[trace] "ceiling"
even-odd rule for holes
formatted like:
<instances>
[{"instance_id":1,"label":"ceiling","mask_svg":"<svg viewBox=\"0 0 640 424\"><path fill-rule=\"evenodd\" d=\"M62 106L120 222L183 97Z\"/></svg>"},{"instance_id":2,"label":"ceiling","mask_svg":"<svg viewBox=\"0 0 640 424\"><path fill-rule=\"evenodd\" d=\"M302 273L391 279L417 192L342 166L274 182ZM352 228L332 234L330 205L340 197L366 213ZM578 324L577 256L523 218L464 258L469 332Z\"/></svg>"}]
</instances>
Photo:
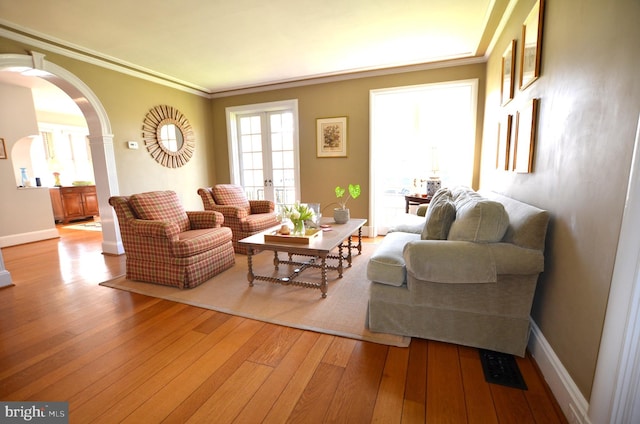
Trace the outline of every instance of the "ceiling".
<instances>
[{"instance_id":1,"label":"ceiling","mask_svg":"<svg viewBox=\"0 0 640 424\"><path fill-rule=\"evenodd\" d=\"M113 0L107 1L85 0L0 0L0 35L11 38L27 36L56 47L63 47L71 54L81 54L90 61L119 66L209 95L237 90L382 69L426 64L450 59L482 57L487 53L493 36L514 0L237 0L231 1L209 0Z\"/></svg>"}]
</instances>

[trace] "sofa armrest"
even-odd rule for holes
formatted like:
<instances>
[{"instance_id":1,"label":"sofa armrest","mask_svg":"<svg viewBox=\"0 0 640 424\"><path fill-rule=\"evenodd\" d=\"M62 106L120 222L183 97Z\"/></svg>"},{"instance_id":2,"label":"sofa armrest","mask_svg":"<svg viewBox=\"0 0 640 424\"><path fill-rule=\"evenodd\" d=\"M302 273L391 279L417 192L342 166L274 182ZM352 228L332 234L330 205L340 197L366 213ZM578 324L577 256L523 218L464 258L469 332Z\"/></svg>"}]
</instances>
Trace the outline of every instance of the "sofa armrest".
<instances>
[{"instance_id":1,"label":"sofa armrest","mask_svg":"<svg viewBox=\"0 0 640 424\"><path fill-rule=\"evenodd\" d=\"M442 283L491 283L497 281L496 265L492 252L486 243L478 243L463 241L437 240L421 240L410 242L406 244L403 251L407 272L420 280Z\"/></svg>"},{"instance_id":2,"label":"sofa armrest","mask_svg":"<svg viewBox=\"0 0 640 424\"><path fill-rule=\"evenodd\" d=\"M164 238L171 241L177 239L180 229L176 223L165 221L151 220L131 219L129 224L135 235L145 237Z\"/></svg>"},{"instance_id":3,"label":"sofa armrest","mask_svg":"<svg viewBox=\"0 0 640 424\"><path fill-rule=\"evenodd\" d=\"M224 216L220 212L209 210L204 211L187 211L190 223L190 227L192 230L212 228L220 228L224 221Z\"/></svg>"},{"instance_id":4,"label":"sofa armrest","mask_svg":"<svg viewBox=\"0 0 640 424\"><path fill-rule=\"evenodd\" d=\"M496 263L497 274L526 275L537 274L544 271L544 255L542 251L518 246L511 243L499 242L501 243L492 243L488 244L489 249L491 250Z\"/></svg>"},{"instance_id":5,"label":"sofa armrest","mask_svg":"<svg viewBox=\"0 0 640 424\"><path fill-rule=\"evenodd\" d=\"M426 217L426 215L428 210L429 204L422 204L417 207L416 214L418 216Z\"/></svg>"},{"instance_id":6,"label":"sofa armrest","mask_svg":"<svg viewBox=\"0 0 640 424\"><path fill-rule=\"evenodd\" d=\"M544 257L542 251L524 248L508 243L479 243L464 241L438 240L421 240L406 243L403 253L407 271L420 280L443 283L484 283L497 282L497 274L526 275L537 274L544 270Z\"/></svg>"}]
</instances>

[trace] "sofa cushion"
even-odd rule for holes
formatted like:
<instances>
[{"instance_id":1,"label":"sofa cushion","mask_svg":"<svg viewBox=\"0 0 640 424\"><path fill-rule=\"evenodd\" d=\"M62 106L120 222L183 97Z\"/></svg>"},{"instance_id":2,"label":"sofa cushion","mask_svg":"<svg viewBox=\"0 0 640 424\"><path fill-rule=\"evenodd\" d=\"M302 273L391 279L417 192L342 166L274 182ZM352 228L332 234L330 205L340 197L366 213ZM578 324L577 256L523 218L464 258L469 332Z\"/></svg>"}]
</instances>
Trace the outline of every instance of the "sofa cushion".
<instances>
[{"instance_id":1,"label":"sofa cushion","mask_svg":"<svg viewBox=\"0 0 640 424\"><path fill-rule=\"evenodd\" d=\"M452 224L456 216L456 208L451 198L451 192L446 189L440 189L435 195L429 206L426 215L426 221L421 234L421 239L426 240L446 240Z\"/></svg>"},{"instance_id":2,"label":"sofa cushion","mask_svg":"<svg viewBox=\"0 0 640 424\"><path fill-rule=\"evenodd\" d=\"M413 233L420 234L423 230L425 223L425 216L421 216L410 214L405 213L398 216L394 218L394 222L393 226L388 229L388 233L394 232L398 232Z\"/></svg>"},{"instance_id":3,"label":"sofa cushion","mask_svg":"<svg viewBox=\"0 0 640 424\"><path fill-rule=\"evenodd\" d=\"M175 223L179 228L181 232L186 231L190 229L190 222L187 214L179 200L176 193L172 191L157 191L130 195L129 200L131 206L138 218L145 220L150 220L167 221Z\"/></svg>"},{"instance_id":4,"label":"sofa cushion","mask_svg":"<svg viewBox=\"0 0 640 424\"><path fill-rule=\"evenodd\" d=\"M505 208L509 216L509 226L502 241L515 244L522 247L539 250L544 250L547 228L550 217L548 212L533 206L494 192L489 191L478 193L491 200L499 201Z\"/></svg>"},{"instance_id":5,"label":"sofa cushion","mask_svg":"<svg viewBox=\"0 0 640 424\"><path fill-rule=\"evenodd\" d=\"M246 196L243 187L231 184L218 184L213 187L213 195L215 203L219 205L234 206L240 207L247 210L247 214L251 214L251 208L250 203Z\"/></svg>"},{"instance_id":6,"label":"sofa cushion","mask_svg":"<svg viewBox=\"0 0 640 424\"><path fill-rule=\"evenodd\" d=\"M279 222L277 221L275 211L270 213L266 213L254 214L248 215L246 219L241 222L241 231L247 232L253 234L257 232L261 231L274 226L279 225Z\"/></svg>"},{"instance_id":7,"label":"sofa cushion","mask_svg":"<svg viewBox=\"0 0 640 424\"><path fill-rule=\"evenodd\" d=\"M215 229L208 229L192 230L180 233L177 240L171 244L171 249L174 256L181 258L187 258L205 252L212 250L232 240L232 233L230 229L225 227Z\"/></svg>"},{"instance_id":8,"label":"sofa cushion","mask_svg":"<svg viewBox=\"0 0 640 424\"><path fill-rule=\"evenodd\" d=\"M406 281L406 275L405 262L403 256L403 249L406 243L410 241L419 240L421 234L398 232L394 232L386 235L381 243L377 246L375 251L369 261L367 267L367 277L369 280L394 286L402 286Z\"/></svg>"},{"instance_id":9,"label":"sofa cushion","mask_svg":"<svg viewBox=\"0 0 640 424\"><path fill-rule=\"evenodd\" d=\"M509 225L509 217L503 205L496 201L489 200L473 192L462 193L455 197L456 213L456 217L451 226L448 236L449 240L471 241L478 242L496 242L501 241Z\"/></svg>"}]
</instances>

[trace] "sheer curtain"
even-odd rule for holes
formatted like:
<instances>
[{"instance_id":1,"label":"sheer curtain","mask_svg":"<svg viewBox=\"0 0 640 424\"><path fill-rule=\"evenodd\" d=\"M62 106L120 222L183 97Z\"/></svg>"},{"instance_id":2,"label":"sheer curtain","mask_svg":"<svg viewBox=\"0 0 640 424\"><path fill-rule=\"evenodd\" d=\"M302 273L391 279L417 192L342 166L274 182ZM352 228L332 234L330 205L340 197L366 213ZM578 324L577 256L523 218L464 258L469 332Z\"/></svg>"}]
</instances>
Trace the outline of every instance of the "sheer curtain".
<instances>
[{"instance_id":1,"label":"sheer curtain","mask_svg":"<svg viewBox=\"0 0 640 424\"><path fill-rule=\"evenodd\" d=\"M475 125L477 94L477 79L444 83L395 88L371 91L370 181L371 185L370 209L371 213L370 235L383 234L405 213L405 194L426 193L426 179L435 174L442 180L442 186L471 185L475 144Z\"/></svg>"}]
</instances>

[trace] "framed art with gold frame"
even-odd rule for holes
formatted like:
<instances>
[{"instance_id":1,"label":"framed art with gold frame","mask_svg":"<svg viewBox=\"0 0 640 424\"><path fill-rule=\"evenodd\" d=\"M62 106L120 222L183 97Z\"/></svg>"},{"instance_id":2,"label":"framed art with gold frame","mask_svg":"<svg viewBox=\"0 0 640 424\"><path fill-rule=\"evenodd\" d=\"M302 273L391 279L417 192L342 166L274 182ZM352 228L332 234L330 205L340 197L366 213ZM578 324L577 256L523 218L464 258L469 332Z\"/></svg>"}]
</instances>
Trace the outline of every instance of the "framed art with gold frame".
<instances>
[{"instance_id":1,"label":"framed art with gold frame","mask_svg":"<svg viewBox=\"0 0 640 424\"><path fill-rule=\"evenodd\" d=\"M515 146L514 150L513 167L514 171L520 173L529 173L533 172L533 163L535 144L537 129L537 118L539 107L539 99L530 99L523 108L516 113Z\"/></svg>"},{"instance_id":2,"label":"framed art with gold frame","mask_svg":"<svg viewBox=\"0 0 640 424\"><path fill-rule=\"evenodd\" d=\"M541 64L541 54L543 27L544 5L544 0L538 0L529 14L524 23L522 29L522 35L520 65L520 90L523 90L533 83L540 76Z\"/></svg>"},{"instance_id":3,"label":"framed art with gold frame","mask_svg":"<svg viewBox=\"0 0 640 424\"><path fill-rule=\"evenodd\" d=\"M496 168L498 170L509 170L509 163L511 144L511 139L513 115L509 114L504 116L498 124L498 141L497 145Z\"/></svg>"},{"instance_id":4,"label":"framed art with gold frame","mask_svg":"<svg viewBox=\"0 0 640 424\"><path fill-rule=\"evenodd\" d=\"M505 51L502 56L501 69L501 105L505 105L514 98L514 83L515 63L516 41L514 38Z\"/></svg>"},{"instance_id":5,"label":"framed art with gold frame","mask_svg":"<svg viewBox=\"0 0 640 424\"><path fill-rule=\"evenodd\" d=\"M6 147L4 138L0 138L0 159L7 159Z\"/></svg>"},{"instance_id":6,"label":"framed art with gold frame","mask_svg":"<svg viewBox=\"0 0 640 424\"><path fill-rule=\"evenodd\" d=\"M347 117L334 117L330 118L321 118L317 119L317 157L347 157Z\"/></svg>"}]
</instances>

